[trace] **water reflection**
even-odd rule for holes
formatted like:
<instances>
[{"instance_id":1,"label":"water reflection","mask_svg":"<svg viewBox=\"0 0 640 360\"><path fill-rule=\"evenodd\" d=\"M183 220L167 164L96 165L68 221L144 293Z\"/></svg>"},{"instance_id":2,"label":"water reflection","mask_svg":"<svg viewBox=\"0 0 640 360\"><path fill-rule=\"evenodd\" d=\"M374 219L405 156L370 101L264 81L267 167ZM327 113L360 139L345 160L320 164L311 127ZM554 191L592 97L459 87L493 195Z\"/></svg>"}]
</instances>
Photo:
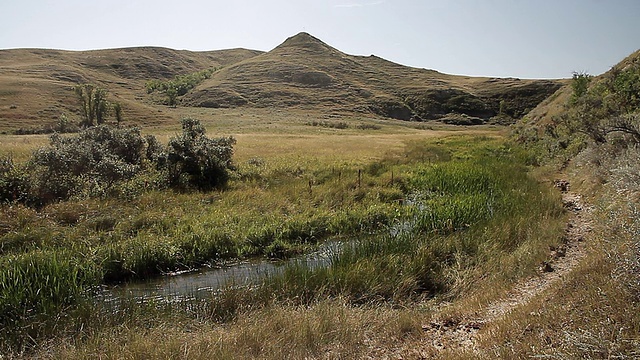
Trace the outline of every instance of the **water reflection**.
<instances>
[{"instance_id":1,"label":"water reflection","mask_svg":"<svg viewBox=\"0 0 640 360\"><path fill-rule=\"evenodd\" d=\"M258 283L268 276L280 274L289 266L305 266L311 269L329 266L344 244L340 241L335 240L325 242L318 250L300 257L282 261L257 260L224 265L212 268L204 268L197 271L164 276L142 281L131 282L101 289L95 297L98 301L115 305L122 299L133 299L139 303L152 301L159 302L182 302L209 298L214 294L224 288L231 286L248 286Z\"/></svg>"}]
</instances>

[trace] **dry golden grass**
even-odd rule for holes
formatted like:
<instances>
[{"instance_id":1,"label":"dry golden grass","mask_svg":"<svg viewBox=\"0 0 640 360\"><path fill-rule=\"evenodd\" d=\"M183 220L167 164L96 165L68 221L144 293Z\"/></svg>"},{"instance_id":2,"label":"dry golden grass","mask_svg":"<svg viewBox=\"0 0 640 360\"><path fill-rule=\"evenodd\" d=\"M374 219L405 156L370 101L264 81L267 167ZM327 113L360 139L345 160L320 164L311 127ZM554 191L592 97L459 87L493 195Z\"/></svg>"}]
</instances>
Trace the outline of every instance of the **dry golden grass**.
<instances>
[{"instance_id":1,"label":"dry golden grass","mask_svg":"<svg viewBox=\"0 0 640 360\"><path fill-rule=\"evenodd\" d=\"M10 156L15 162L22 162L28 160L35 149L47 145L49 141L47 135L0 135L0 157Z\"/></svg>"},{"instance_id":2,"label":"dry golden grass","mask_svg":"<svg viewBox=\"0 0 640 360\"><path fill-rule=\"evenodd\" d=\"M179 108L167 110L172 118L193 117L201 120L210 136L234 136L238 141L235 151L234 159L238 164L253 159L267 160L272 163L285 162L289 163L294 162L307 163L317 161L341 163L356 163L363 164L399 153L405 148L406 144L429 138L443 138L456 135L464 135L500 137L506 133L504 128L493 126L462 127L439 124L424 126L419 124L364 116L359 117L347 114L330 116L320 111L303 111L296 108L278 112L268 109L218 110L206 109ZM48 144L48 135L0 135L0 156L11 155L15 161L26 161L33 150ZM156 126L143 127L143 132L155 135L161 143L167 143L170 137L180 134L179 122L175 121ZM346 129L333 129L309 125L314 121L329 121L346 121L353 125ZM364 130L356 128L357 124L370 124L380 128L372 130Z\"/></svg>"},{"instance_id":3,"label":"dry golden grass","mask_svg":"<svg viewBox=\"0 0 640 360\"><path fill-rule=\"evenodd\" d=\"M483 357L517 358L540 357L557 359L586 358L617 358L630 359L640 357L640 321L637 290L627 284L628 278L638 276L620 271L625 262L625 254L638 249L629 249L634 239L624 239L617 224L612 224L611 219L600 212L595 231L589 238L588 253L581 263L560 282L559 286L550 288L526 304L483 330L480 336ZM618 234L612 235L613 230Z\"/></svg>"},{"instance_id":4,"label":"dry golden grass","mask_svg":"<svg viewBox=\"0 0 640 360\"><path fill-rule=\"evenodd\" d=\"M145 81L159 78L164 79L209 68L225 66L259 54L261 52L241 49L200 52L179 51L160 48L145 47L135 48L88 51L67 51L35 49L0 50L0 131L10 131L22 128L39 128L54 124L61 115L65 114L72 120L79 120L79 109L73 90L74 85L86 83L92 83L105 88L109 91L108 101L116 101L122 104L124 118L139 125L154 126L179 120L165 113L166 107L150 103L145 88Z\"/></svg>"},{"instance_id":5,"label":"dry golden grass","mask_svg":"<svg viewBox=\"0 0 640 360\"><path fill-rule=\"evenodd\" d=\"M121 104L125 121L146 127L174 126L185 112L192 114L214 112L216 107L231 108L240 111L253 108L315 111L330 115L339 112L356 116L370 116L374 113L408 120L412 114L425 113L424 105L432 101L441 101L433 115L423 116L424 120L446 118L451 113L464 113L469 106L475 107L472 113L486 120L498 113L498 105L503 98L520 112L533 107L560 85L559 81L476 78L443 74L430 70L407 67L378 58L347 55L306 34L299 34L268 53L241 49L200 52L194 52L148 47L75 52L37 49L0 50L0 131L10 132L20 128L35 129L54 124L63 113L73 121L80 121L79 109L73 90L74 85L89 83L106 88L109 92L107 100ZM164 80L211 68L218 69L211 78L184 96L177 109L157 104L158 94L147 94L145 82L156 79ZM426 93L433 97L425 100Z\"/></svg>"},{"instance_id":6,"label":"dry golden grass","mask_svg":"<svg viewBox=\"0 0 640 360\"><path fill-rule=\"evenodd\" d=\"M355 308L337 299L324 301L309 308L284 306L270 307L240 317L234 322L223 327L190 321L168 324L143 331L125 328L114 329L112 333L89 337L82 347L75 347L72 343L56 344L56 353L45 354L42 358L69 359L109 358L126 359L293 359L337 359L380 358L388 354L389 349L400 348L409 339L420 339L420 312L405 310L396 310L386 307L369 307Z\"/></svg>"}]
</instances>

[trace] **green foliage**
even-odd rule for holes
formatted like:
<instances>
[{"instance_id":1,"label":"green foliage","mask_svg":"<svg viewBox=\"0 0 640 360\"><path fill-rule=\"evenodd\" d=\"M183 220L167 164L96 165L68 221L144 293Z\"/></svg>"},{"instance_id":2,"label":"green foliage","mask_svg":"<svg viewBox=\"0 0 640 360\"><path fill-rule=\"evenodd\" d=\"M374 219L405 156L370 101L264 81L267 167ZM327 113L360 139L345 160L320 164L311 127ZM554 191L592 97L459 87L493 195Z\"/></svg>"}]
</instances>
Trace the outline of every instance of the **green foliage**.
<instances>
[{"instance_id":1,"label":"green foliage","mask_svg":"<svg viewBox=\"0 0 640 360\"><path fill-rule=\"evenodd\" d=\"M103 124L110 107L106 98L107 90L90 84L83 85L79 85L74 88L75 93L80 103L81 109L81 113L83 118L81 125L89 127L91 126Z\"/></svg>"},{"instance_id":2,"label":"green foliage","mask_svg":"<svg viewBox=\"0 0 640 360\"><path fill-rule=\"evenodd\" d=\"M27 203L31 202L31 195L30 197L31 186L28 174L24 168L15 164L13 160L9 155L0 159L0 203L5 203L18 202Z\"/></svg>"},{"instance_id":3,"label":"green foliage","mask_svg":"<svg viewBox=\"0 0 640 360\"><path fill-rule=\"evenodd\" d=\"M574 73L571 84L572 92L563 113L547 121L543 127L537 128L523 121L514 128L514 136L518 142L525 143L538 154L539 159L558 160L564 165L591 143L598 146L614 142L614 148L622 148L640 144L640 126L637 113L640 109L640 62L632 59L626 63L615 66L608 72L596 78L586 73Z\"/></svg>"},{"instance_id":4,"label":"green foliage","mask_svg":"<svg viewBox=\"0 0 640 360\"><path fill-rule=\"evenodd\" d=\"M120 103L116 102L117 103L113 103L112 107L114 115L116 119L117 124L118 124L122 123L123 119L122 111L122 107Z\"/></svg>"},{"instance_id":5,"label":"green foliage","mask_svg":"<svg viewBox=\"0 0 640 360\"><path fill-rule=\"evenodd\" d=\"M229 178L229 171L233 169L232 158L235 139L231 137L225 137L213 139L206 137L206 128L197 120L185 117L182 121L182 134L169 140L167 154L167 165L169 173L169 182L172 187L183 188L191 187L206 191L225 185Z\"/></svg>"},{"instance_id":6,"label":"green foliage","mask_svg":"<svg viewBox=\"0 0 640 360\"><path fill-rule=\"evenodd\" d=\"M18 322L34 315L44 315L53 316L64 307L75 303L84 293L89 285L97 284L99 277L99 273L96 268L87 263L79 262L78 259L62 252L47 253L49 252L34 251L26 254L3 258L0 267L0 323Z\"/></svg>"},{"instance_id":7,"label":"green foliage","mask_svg":"<svg viewBox=\"0 0 640 360\"><path fill-rule=\"evenodd\" d=\"M396 219L395 228L401 230L377 236L363 237L343 246L340 252L332 255L329 266L312 268L299 263L288 266L281 276L275 276L267 280L258 291L266 297L276 293L279 299L307 304L325 296L338 296L356 303L378 302L382 300L401 301L448 291L460 279L450 277L454 268L464 273L475 267L486 269L512 263L522 271L531 271L537 260L547 255L543 246L531 245L541 237L550 243L558 240L561 234L562 211L555 197L527 173L519 158L511 155L494 153L495 157L448 162L433 166L422 166L411 175L410 183L413 192L422 192L422 198L409 204L409 217L402 216ZM537 224L541 221L557 223L555 239L549 239ZM529 252L526 261L512 256L521 251ZM530 248L540 248L532 255Z\"/></svg>"},{"instance_id":8,"label":"green foliage","mask_svg":"<svg viewBox=\"0 0 640 360\"><path fill-rule=\"evenodd\" d=\"M130 199L145 191L165 188L169 186L183 190L194 189L206 191L225 186L230 176L230 171L234 169L232 162L234 139L230 137L210 139L205 134L205 129L198 120L184 119L183 124L183 134L171 139L166 149L153 135L142 136L139 128L112 127L103 125L87 128L75 136L63 136L56 133L50 136L50 145L35 151L27 165L18 168L9 157L0 162L0 202L19 202L30 205L42 206L54 202L68 199L73 196L77 198L93 197Z\"/></svg>"},{"instance_id":9,"label":"green foliage","mask_svg":"<svg viewBox=\"0 0 640 360\"><path fill-rule=\"evenodd\" d=\"M349 126L346 122L342 121L337 122L323 121L314 120L308 123L310 126L321 127L339 129L347 129Z\"/></svg>"},{"instance_id":10,"label":"green foliage","mask_svg":"<svg viewBox=\"0 0 640 360\"><path fill-rule=\"evenodd\" d=\"M55 124L51 125L45 125L44 127L28 128L24 128L22 127L14 131L13 130L13 134L18 135L43 134L62 133L60 134L69 133L77 133L80 129L78 125L70 120L65 113L62 113Z\"/></svg>"},{"instance_id":11,"label":"green foliage","mask_svg":"<svg viewBox=\"0 0 640 360\"><path fill-rule=\"evenodd\" d=\"M626 115L640 110L640 64L633 64L621 69L615 67L608 73L594 81L589 74L575 74L572 84L574 92L569 102L569 108L564 120L570 129L576 132L584 133L597 143L601 144L607 142L608 134L619 133L631 135L631 142L638 143L640 136L633 122L634 117Z\"/></svg>"},{"instance_id":12,"label":"green foliage","mask_svg":"<svg viewBox=\"0 0 640 360\"><path fill-rule=\"evenodd\" d=\"M630 112L638 110L640 107L640 65L636 64L635 66L631 66L622 70L615 69L613 72L613 79L610 80L608 85L616 96L616 101L621 109L621 112Z\"/></svg>"},{"instance_id":13,"label":"green foliage","mask_svg":"<svg viewBox=\"0 0 640 360\"><path fill-rule=\"evenodd\" d=\"M210 78L211 76L217 69L207 69L201 71L189 74L177 76L174 79L166 81L158 80L152 80L147 82L146 85L147 93L151 94L156 91L162 93L166 96L166 105L173 106L177 105L177 100L179 97L184 95L189 91L205 80Z\"/></svg>"},{"instance_id":14,"label":"green foliage","mask_svg":"<svg viewBox=\"0 0 640 360\"><path fill-rule=\"evenodd\" d=\"M571 98L571 102L575 103L579 99L587 93L588 87L593 77L593 76L587 73L583 72L573 72L573 76L571 84L572 90L573 88L573 93Z\"/></svg>"},{"instance_id":15,"label":"green foliage","mask_svg":"<svg viewBox=\"0 0 640 360\"><path fill-rule=\"evenodd\" d=\"M34 180L34 185L37 196L42 203L66 199L75 194L90 193L96 190L105 191L118 182L130 179L139 174L148 166L147 141L141 136L139 128L114 128L104 125L86 129L74 137L65 137L55 134L50 137L50 146L46 148L41 148L34 153L30 163Z\"/></svg>"}]
</instances>

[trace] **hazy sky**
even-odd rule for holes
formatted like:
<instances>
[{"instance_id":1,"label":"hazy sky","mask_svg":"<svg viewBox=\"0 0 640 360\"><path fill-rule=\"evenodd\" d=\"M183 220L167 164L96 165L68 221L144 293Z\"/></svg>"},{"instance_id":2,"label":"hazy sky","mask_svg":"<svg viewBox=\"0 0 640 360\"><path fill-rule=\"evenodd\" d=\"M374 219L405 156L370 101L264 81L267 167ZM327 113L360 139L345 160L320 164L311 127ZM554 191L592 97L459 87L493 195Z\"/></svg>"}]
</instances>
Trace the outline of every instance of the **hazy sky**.
<instances>
[{"instance_id":1,"label":"hazy sky","mask_svg":"<svg viewBox=\"0 0 640 360\"><path fill-rule=\"evenodd\" d=\"M0 0L0 49L15 48L46 48L80 50L138 46L161 46L176 49L199 50L214 50L239 47L268 51L299 31L306 31L343 52L356 55L376 55L398 63L455 74L532 78L570 77L573 71L586 71L592 74L600 74L640 47L640 0L308 0L102 0Z\"/></svg>"}]
</instances>

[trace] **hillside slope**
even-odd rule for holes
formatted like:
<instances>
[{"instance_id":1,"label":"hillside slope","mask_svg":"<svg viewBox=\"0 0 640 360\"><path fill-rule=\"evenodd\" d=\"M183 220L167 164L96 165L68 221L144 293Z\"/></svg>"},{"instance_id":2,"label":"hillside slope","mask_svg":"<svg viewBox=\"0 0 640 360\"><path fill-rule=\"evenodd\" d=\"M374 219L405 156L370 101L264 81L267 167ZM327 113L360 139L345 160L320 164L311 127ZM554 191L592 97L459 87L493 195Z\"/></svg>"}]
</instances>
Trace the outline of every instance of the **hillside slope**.
<instances>
[{"instance_id":1,"label":"hillside slope","mask_svg":"<svg viewBox=\"0 0 640 360\"><path fill-rule=\"evenodd\" d=\"M150 79L170 79L177 75L186 74L209 68L223 67L256 55L261 52L251 50L237 49L203 52L179 51L170 49L153 47L132 48L86 51L68 51L37 49L0 50L0 129L15 129L23 127L43 125L55 122L62 113L73 114L78 113L78 105L73 91L73 86L86 83L96 84L109 90L110 100L120 102L128 118L145 120L152 117L156 122L169 119L157 114L157 105L149 101L144 85Z\"/></svg>"},{"instance_id":2,"label":"hillside slope","mask_svg":"<svg viewBox=\"0 0 640 360\"><path fill-rule=\"evenodd\" d=\"M142 124L162 124L176 116L163 112L167 107L146 92L145 83L151 80L165 80L207 69L217 69L208 80L178 99L179 107L223 108L244 106L253 107L296 107L332 111L338 110L405 120L435 120L463 124L477 124L489 121L510 122L521 116L559 88L563 82L555 80L532 80L485 78L448 75L432 70L407 67L373 56L352 56L339 51L306 33L299 33L268 52L238 49L202 52L180 51L162 48L148 47L72 52L68 51L32 49L0 50L0 130L42 126L53 123L64 113L77 119L78 107L72 88L77 84L91 83L106 88L110 93L109 100L121 103L126 118Z\"/></svg>"},{"instance_id":3,"label":"hillside slope","mask_svg":"<svg viewBox=\"0 0 640 360\"><path fill-rule=\"evenodd\" d=\"M555 285L535 298L530 304L514 311L485 331L492 336L479 341L493 357L510 358L605 358L638 359L640 346L640 214L637 207L640 202L640 65L640 51L636 51L601 75L576 74L573 81L537 107L515 126L515 138L537 155L561 188L574 192L584 203L565 204L565 208L574 211L584 209L587 221L583 226L584 236L578 238L585 250L584 256L575 267ZM569 241L571 232L580 226L572 222L564 238Z\"/></svg>"},{"instance_id":4,"label":"hillside slope","mask_svg":"<svg viewBox=\"0 0 640 360\"><path fill-rule=\"evenodd\" d=\"M462 122L481 123L500 114L512 118L518 118L559 88L562 82L550 80L531 80L466 77L443 74L433 70L413 68L397 64L372 55L367 57L348 55L333 48L307 33L301 33L290 38L271 51L235 64L217 73L185 98L184 102L190 106L221 107L244 105L262 106L324 106L363 112L372 112L382 116L405 120L448 120Z\"/></svg>"},{"instance_id":5,"label":"hillside slope","mask_svg":"<svg viewBox=\"0 0 640 360\"><path fill-rule=\"evenodd\" d=\"M515 138L519 141L538 148L541 156L567 162L593 141L597 145L619 143L624 144L630 142L626 137L640 138L640 125L638 125L637 116L640 109L640 50L633 53L614 66L609 71L597 76L576 73L573 80L569 82L550 97L542 102L524 117L522 121L517 123L514 128Z\"/></svg>"}]
</instances>

